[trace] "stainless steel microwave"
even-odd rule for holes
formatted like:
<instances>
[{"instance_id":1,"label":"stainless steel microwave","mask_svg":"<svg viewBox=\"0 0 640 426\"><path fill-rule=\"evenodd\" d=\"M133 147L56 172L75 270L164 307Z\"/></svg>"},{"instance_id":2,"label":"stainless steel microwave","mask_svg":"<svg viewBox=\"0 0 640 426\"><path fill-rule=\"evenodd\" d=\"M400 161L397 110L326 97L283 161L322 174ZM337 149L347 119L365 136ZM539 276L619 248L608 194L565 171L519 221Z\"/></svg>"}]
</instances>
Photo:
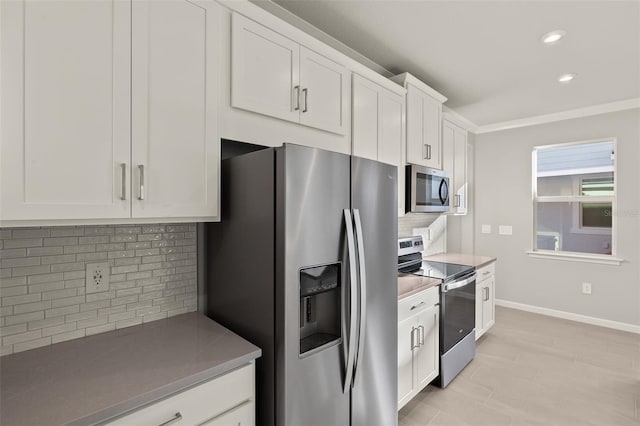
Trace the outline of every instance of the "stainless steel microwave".
<instances>
[{"instance_id":1,"label":"stainless steel microwave","mask_svg":"<svg viewBox=\"0 0 640 426\"><path fill-rule=\"evenodd\" d=\"M416 165L406 165L406 203L406 212L439 213L450 211L449 188L450 181L449 174L445 171L430 168Z\"/></svg>"}]
</instances>

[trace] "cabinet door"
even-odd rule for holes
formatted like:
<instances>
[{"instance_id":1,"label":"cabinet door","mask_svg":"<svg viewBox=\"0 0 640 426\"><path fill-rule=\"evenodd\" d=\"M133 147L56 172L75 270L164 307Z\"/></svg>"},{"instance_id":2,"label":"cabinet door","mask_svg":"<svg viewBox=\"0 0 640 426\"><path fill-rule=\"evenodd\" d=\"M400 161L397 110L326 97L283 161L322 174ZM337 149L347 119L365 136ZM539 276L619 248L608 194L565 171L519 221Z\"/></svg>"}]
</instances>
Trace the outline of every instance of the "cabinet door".
<instances>
[{"instance_id":1,"label":"cabinet door","mask_svg":"<svg viewBox=\"0 0 640 426\"><path fill-rule=\"evenodd\" d=\"M491 327L495 322L495 295L494 297L495 279L493 275L491 277L483 281L484 293L482 312L482 322L484 331Z\"/></svg>"},{"instance_id":2,"label":"cabinet door","mask_svg":"<svg viewBox=\"0 0 640 426\"><path fill-rule=\"evenodd\" d=\"M423 110L423 142L427 145L427 149L425 165L432 168L442 169L441 146L441 131L442 103L426 94L422 94Z\"/></svg>"},{"instance_id":3,"label":"cabinet door","mask_svg":"<svg viewBox=\"0 0 640 426\"><path fill-rule=\"evenodd\" d=\"M218 187L220 142L217 131L217 53L215 36L218 24L217 3L204 1L167 0L162 2L148 1L134 1L132 8L133 45L132 84L132 129L133 197L132 216L140 218L163 217L218 217Z\"/></svg>"},{"instance_id":4,"label":"cabinet door","mask_svg":"<svg viewBox=\"0 0 640 426\"><path fill-rule=\"evenodd\" d=\"M255 424L254 419L254 404L250 401L248 401L243 404L223 414L201 424L200 426L252 426Z\"/></svg>"},{"instance_id":5,"label":"cabinet door","mask_svg":"<svg viewBox=\"0 0 640 426\"><path fill-rule=\"evenodd\" d=\"M420 346L414 353L416 377L416 391L418 392L428 385L439 373L439 306L434 306L419 313L417 322L419 330L420 339Z\"/></svg>"},{"instance_id":6,"label":"cabinet door","mask_svg":"<svg viewBox=\"0 0 640 426\"><path fill-rule=\"evenodd\" d=\"M231 61L231 105L235 107L294 122L299 122L299 60L300 48L297 43L241 15L234 13L232 18Z\"/></svg>"},{"instance_id":7,"label":"cabinet door","mask_svg":"<svg viewBox=\"0 0 640 426\"><path fill-rule=\"evenodd\" d=\"M0 220L123 218L130 216L130 199L127 169L130 165L130 2L101 0L88 2L67 1L1 1L2 78L1 95L1 205Z\"/></svg>"},{"instance_id":8,"label":"cabinet door","mask_svg":"<svg viewBox=\"0 0 640 426\"><path fill-rule=\"evenodd\" d=\"M456 131L454 125L445 120L442 123L442 162L443 170L449 173L450 177L450 193L451 213L456 213L456 203L457 199L454 195L456 194L455 190L457 183L455 169L455 161L456 157L455 148Z\"/></svg>"},{"instance_id":9,"label":"cabinet door","mask_svg":"<svg viewBox=\"0 0 640 426\"><path fill-rule=\"evenodd\" d=\"M354 73L352 83L353 112L352 119L352 154L359 157L378 160L378 145L379 119L378 115L379 111L379 101L378 94L379 86L355 74Z\"/></svg>"},{"instance_id":10,"label":"cabinet door","mask_svg":"<svg viewBox=\"0 0 640 426\"><path fill-rule=\"evenodd\" d=\"M404 147L404 98L382 88L379 94L379 103L380 107L379 122L378 161L390 164L397 166L398 174L398 213L400 216L404 215L405 209L405 170L402 152Z\"/></svg>"},{"instance_id":11,"label":"cabinet door","mask_svg":"<svg viewBox=\"0 0 640 426\"><path fill-rule=\"evenodd\" d=\"M346 68L304 47L300 47L300 123L320 129L344 135L346 129L345 118L348 100L346 88L348 83L348 72Z\"/></svg>"},{"instance_id":12,"label":"cabinet door","mask_svg":"<svg viewBox=\"0 0 640 426\"><path fill-rule=\"evenodd\" d=\"M412 334L416 324L416 318L413 316L398 323L398 410L413 397L414 393L413 356L413 348L414 342L412 338Z\"/></svg>"},{"instance_id":13,"label":"cabinet door","mask_svg":"<svg viewBox=\"0 0 640 426\"><path fill-rule=\"evenodd\" d=\"M407 163L411 163L426 166L428 161L426 160L427 154L426 143L424 140L424 119L425 115L424 112L423 97L425 96L420 90L409 84L407 85L406 106L406 120L407 130L406 135L407 139L406 144Z\"/></svg>"},{"instance_id":14,"label":"cabinet door","mask_svg":"<svg viewBox=\"0 0 640 426\"><path fill-rule=\"evenodd\" d=\"M453 200L454 206L458 206L455 209L458 214L467 214L467 193L468 189L467 174L467 131L459 127L455 127L454 140L454 171L452 176L454 183L454 189L453 193L456 199Z\"/></svg>"}]
</instances>

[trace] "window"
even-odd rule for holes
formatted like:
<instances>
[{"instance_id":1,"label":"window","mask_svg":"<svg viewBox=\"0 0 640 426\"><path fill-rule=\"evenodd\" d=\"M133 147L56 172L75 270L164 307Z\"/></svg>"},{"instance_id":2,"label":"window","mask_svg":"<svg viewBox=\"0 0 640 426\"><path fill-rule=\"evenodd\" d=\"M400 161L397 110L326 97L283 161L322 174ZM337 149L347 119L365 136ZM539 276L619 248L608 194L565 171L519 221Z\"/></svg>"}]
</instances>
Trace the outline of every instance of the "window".
<instances>
[{"instance_id":1,"label":"window","mask_svg":"<svg viewBox=\"0 0 640 426\"><path fill-rule=\"evenodd\" d=\"M533 153L534 247L534 252L586 254L591 255L613 255L615 223L613 214L615 207L615 140L535 147Z\"/></svg>"}]
</instances>

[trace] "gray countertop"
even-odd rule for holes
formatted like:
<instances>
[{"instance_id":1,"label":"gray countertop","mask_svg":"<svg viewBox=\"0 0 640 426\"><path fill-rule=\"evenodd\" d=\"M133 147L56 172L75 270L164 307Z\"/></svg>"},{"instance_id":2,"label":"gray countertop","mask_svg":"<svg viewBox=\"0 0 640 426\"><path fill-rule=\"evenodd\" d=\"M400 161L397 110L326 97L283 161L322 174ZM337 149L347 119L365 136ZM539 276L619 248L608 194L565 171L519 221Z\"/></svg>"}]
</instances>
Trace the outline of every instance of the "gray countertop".
<instances>
[{"instance_id":1,"label":"gray countertop","mask_svg":"<svg viewBox=\"0 0 640 426\"><path fill-rule=\"evenodd\" d=\"M90 424L100 422L230 371L259 357L262 350L201 314L189 313L167 319L5 356L0 358L0 422L1 426L30 425Z\"/></svg>"}]
</instances>

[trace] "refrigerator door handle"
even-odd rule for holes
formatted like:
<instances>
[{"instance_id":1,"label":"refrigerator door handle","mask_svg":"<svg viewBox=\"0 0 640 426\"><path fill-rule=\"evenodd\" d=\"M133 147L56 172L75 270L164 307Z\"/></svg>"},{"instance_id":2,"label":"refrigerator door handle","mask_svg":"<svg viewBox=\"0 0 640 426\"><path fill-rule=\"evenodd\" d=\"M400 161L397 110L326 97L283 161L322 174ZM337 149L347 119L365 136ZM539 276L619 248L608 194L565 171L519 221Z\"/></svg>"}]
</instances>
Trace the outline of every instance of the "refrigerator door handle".
<instances>
[{"instance_id":1,"label":"refrigerator door handle","mask_svg":"<svg viewBox=\"0 0 640 426\"><path fill-rule=\"evenodd\" d=\"M349 392L352 385L357 341L356 337L357 325L356 317L358 308L357 289L357 278L356 261L355 242L352 217L349 209L344 209L344 214L347 242L349 260L350 276L350 297L349 328L348 343L346 338L345 343L347 348L346 357L346 364L345 379L343 393Z\"/></svg>"},{"instance_id":2,"label":"refrigerator door handle","mask_svg":"<svg viewBox=\"0 0 640 426\"><path fill-rule=\"evenodd\" d=\"M359 320L358 345L357 356L355 360L354 373L354 385L355 385L362 369L358 367L363 355L366 323L366 300L367 302L366 294L367 286L365 257L362 226L359 209L354 209L353 214L354 214L356 233L357 248L359 264L360 302L360 316Z\"/></svg>"}]
</instances>

